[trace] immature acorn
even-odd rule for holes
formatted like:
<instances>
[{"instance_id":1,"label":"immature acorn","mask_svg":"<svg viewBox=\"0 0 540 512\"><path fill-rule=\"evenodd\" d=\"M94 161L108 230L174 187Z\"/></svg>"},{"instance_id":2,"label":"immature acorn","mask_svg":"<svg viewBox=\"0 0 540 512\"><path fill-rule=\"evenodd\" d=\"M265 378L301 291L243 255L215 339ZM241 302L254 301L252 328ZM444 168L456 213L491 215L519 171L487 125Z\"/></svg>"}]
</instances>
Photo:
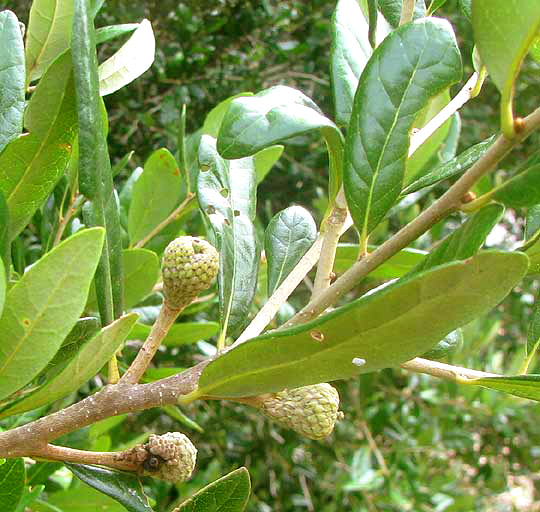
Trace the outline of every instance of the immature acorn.
<instances>
[{"instance_id":1,"label":"immature acorn","mask_svg":"<svg viewBox=\"0 0 540 512\"><path fill-rule=\"evenodd\" d=\"M188 236L183 236L175 239L165 249L162 272L163 276L163 290L166 304L172 309L181 309L193 301L200 292L210 287L218 272L219 266L219 255L215 248L208 242L199 238Z\"/></svg>"},{"instance_id":2,"label":"immature acorn","mask_svg":"<svg viewBox=\"0 0 540 512\"><path fill-rule=\"evenodd\" d=\"M170 432L159 436L152 434L146 444L139 447L139 455L138 457L142 464L142 474L146 476L153 476L171 482L182 482L188 480L194 470L197 454L197 449L186 435L178 432Z\"/></svg>"},{"instance_id":3,"label":"immature acorn","mask_svg":"<svg viewBox=\"0 0 540 512\"><path fill-rule=\"evenodd\" d=\"M343 414L339 409L339 396L335 388L326 382L314 385L306 386L290 390L285 390L263 398L259 406L263 414L285 427L289 428L310 439L319 440L324 438L331 434L337 420L342 419Z\"/></svg>"}]
</instances>

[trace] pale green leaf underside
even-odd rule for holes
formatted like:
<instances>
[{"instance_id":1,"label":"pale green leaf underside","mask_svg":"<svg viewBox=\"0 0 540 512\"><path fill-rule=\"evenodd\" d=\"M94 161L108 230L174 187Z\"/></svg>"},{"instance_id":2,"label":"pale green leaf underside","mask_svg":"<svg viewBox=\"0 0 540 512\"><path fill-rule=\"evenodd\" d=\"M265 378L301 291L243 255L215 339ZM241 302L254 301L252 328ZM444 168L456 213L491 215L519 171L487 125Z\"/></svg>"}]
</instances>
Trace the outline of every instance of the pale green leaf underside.
<instances>
[{"instance_id":1,"label":"pale green leaf underside","mask_svg":"<svg viewBox=\"0 0 540 512\"><path fill-rule=\"evenodd\" d=\"M199 394L220 397L245 396L277 391L281 389L352 377L359 374L394 366L428 351L449 333L496 306L526 273L529 259L522 254L486 251L463 262L453 262L404 279L369 296L364 297L306 324L265 334L244 343L210 363L204 370L199 382ZM352 359L366 361L360 366L355 365Z\"/></svg>"}]
</instances>

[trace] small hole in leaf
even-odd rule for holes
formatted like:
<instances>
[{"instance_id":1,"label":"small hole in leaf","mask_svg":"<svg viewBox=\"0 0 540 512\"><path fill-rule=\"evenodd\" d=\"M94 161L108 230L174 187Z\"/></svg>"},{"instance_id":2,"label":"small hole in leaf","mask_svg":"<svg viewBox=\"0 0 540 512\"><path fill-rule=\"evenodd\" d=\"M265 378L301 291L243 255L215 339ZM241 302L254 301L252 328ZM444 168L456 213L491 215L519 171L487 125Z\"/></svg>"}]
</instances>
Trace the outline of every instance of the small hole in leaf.
<instances>
[{"instance_id":1,"label":"small hole in leaf","mask_svg":"<svg viewBox=\"0 0 540 512\"><path fill-rule=\"evenodd\" d=\"M227 188L223 188L220 192L221 195L226 198L229 196L229 190Z\"/></svg>"},{"instance_id":2,"label":"small hole in leaf","mask_svg":"<svg viewBox=\"0 0 540 512\"><path fill-rule=\"evenodd\" d=\"M241 214L239 210L234 210L234 216L240 216Z\"/></svg>"},{"instance_id":3,"label":"small hole in leaf","mask_svg":"<svg viewBox=\"0 0 540 512\"><path fill-rule=\"evenodd\" d=\"M209 215L217 213L216 212L216 211L214 207L210 205L207 208L207 212Z\"/></svg>"},{"instance_id":4,"label":"small hole in leaf","mask_svg":"<svg viewBox=\"0 0 540 512\"><path fill-rule=\"evenodd\" d=\"M202 172L206 172L211 168L207 165L201 165L200 167L200 171Z\"/></svg>"}]
</instances>

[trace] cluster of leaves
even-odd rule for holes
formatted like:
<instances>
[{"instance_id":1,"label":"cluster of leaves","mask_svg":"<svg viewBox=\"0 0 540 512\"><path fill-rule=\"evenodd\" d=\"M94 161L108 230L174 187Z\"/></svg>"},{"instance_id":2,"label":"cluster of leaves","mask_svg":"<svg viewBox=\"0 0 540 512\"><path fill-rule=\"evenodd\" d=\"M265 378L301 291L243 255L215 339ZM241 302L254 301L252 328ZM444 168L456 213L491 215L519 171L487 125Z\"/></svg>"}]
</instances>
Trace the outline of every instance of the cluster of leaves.
<instances>
[{"instance_id":1,"label":"cluster of leaves","mask_svg":"<svg viewBox=\"0 0 540 512\"><path fill-rule=\"evenodd\" d=\"M166 350L144 377L148 381L178 372L198 352L213 353L214 347L204 342L181 350L176 347L217 336L218 346L241 331L252 312L278 287L316 237L315 223L308 212L298 207L286 208L267 224L256 218L255 189L284 151L279 141L322 134L330 154L329 209L334 205L342 181L361 242L337 248L337 274L352 266L360 248L389 236L393 230L415 216L417 205L394 205L410 193L422 194L420 205L434 201L446 179L454 179L486 152L491 140L455 157L460 124L454 116L407 162L408 131L420 126L449 99L448 88L462 77L459 52L449 25L429 18L397 29L373 52L368 12L354 2L341 0L335 13L332 61L337 125L348 126L347 138L308 96L286 86L228 99L211 111L193 134L186 136L187 117L178 104L197 94L195 88L176 91L171 117L180 117L180 132L168 131L171 150L158 149L124 181L126 158L110 169L98 91L124 86L121 67L130 67L122 53L98 79L87 36L89 12L75 17L77 32L46 61L42 51L30 67L31 46L26 44L27 74L19 59L2 79L18 96L12 125L2 132L4 148L0 162L13 173L0 183L8 207L3 207L2 257L10 278L0 330L10 342L0 361L3 428L11 428L73 402L102 385L99 377L86 384L105 365L125 339L144 339L160 305L160 295L153 292L159 278L159 256L167 242L180 232L202 232L206 223L220 250L222 262L217 297L207 297L187 309L165 339ZM145 492L162 508L172 508L196 487L232 469L244 453L254 472L255 496L251 508L340 510L344 507L401 509L468 510L483 505L485 496L502 488L505 473L494 469L500 459L488 447L520 431L537 432L524 413L517 413L509 398L496 398L481 388L458 389L418 378L405 382L398 370L365 375L340 387L353 421L339 425L333 445L323 445L320 464L310 454L313 443L299 444L241 408L191 410L192 420L174 406L133 418L114 417L58 443L97 450L122 449L144 440L145 433L133 438L133 422L165 430L178 422L195 430L213 423L212 442L200 435L201 469L196 481L173 490L164 484L148 483L143 493L136 478L100 475L90 468L71 468L84 481L121 501L121 505L66 477L59 463L37 463L28 471L25 485L22 459L8 460L0 469L10 491L3 505L13 510L78 510L83 505L110 510L150 510ZM404 249L368 277L368 287L392 278L404 278L376 294L358 299L311 323L261 336L234 349L207 367L200 380L200 394L223 398L262 393L325 380L341 379L399 364L431 349L449 332L474 320L456 339L464 337L466 345L494 328L476 320L497 304L527 271L523 253L477 252L503 213L502 205L490 203L472 215L429 253ZM525 248L532 259L531 276L538 272L537 160L534 155L502 183L484 179L475 191L510 208L529 208ZM205 496L222 496L243 510L250 483L245 470L238 470L183 506L182 510L209 510ZM207 68L210 79L222 72L212 65L211 45L204 43L187 64L183 55L158 72L177 80ZM537 379L533 376L481 381L485 385L538 400ZM514 76L497 84L508 104L526 40L501 76ZM25 53L14 16L3 13L4 33L16 41L14 57ZM418 74L406 63L395 66L396 47L402 43L411 48L410 59L427 74ZM439 224L418 246L426 249L449 232ZM208 33L229 31L219 4ZM538 343L537 316L530 330L527 363L531 362ZM534 450L524 448L514 459L534 469ZM490 71L501 50L488 48L481 53ZM27 83L42 76L26 108L23 96ZM186 20L196 7L179 6L170 18ZM311 493L306 482L317 474L323 474L325 483ZM25 345L28 318L37 318L31 344ZM113 176L119 180L119 215L114 212ZM262 233L265 228L267 264L259 266ZM134 27L103 29L100 34L119 35ZM252 12L227 7L241 16L260 21ZM325 347L313 343L313 331L324 334ZM469 349L460 355L466 364L476 360ZM286 25L299 16L293 8L283 20ZM220 460L211 462L210 448L223 452ZM380 2L389 21L397 11ZM519 22L534 25L536 10ZM189 33L196 34L198 23L183 23ZM302 293L287 304L289 317ZM121 367L130 361L132 349L128 345ZM350 363L360 354L366 361L361 367ZM475 460L480 453L489 460L479 468ZM490 22L477 15L477 31ZM519 41L521 25L508 27ZM288 60L291 49L285 44L279 49ZM469 492L487 482L488 491ZM278 443L259 443L262 434ZM455 435L455 424L465 429L465 435ZM503 369L518 373L517 363ZM459 483L463 470L471 477ZM387 404L385 394L398 395ZM454 464L447 455L461 455ZM436 461L426 465L425 453ZM19 138L23 126L30 134Z\"/></svg>"}]
</instances>

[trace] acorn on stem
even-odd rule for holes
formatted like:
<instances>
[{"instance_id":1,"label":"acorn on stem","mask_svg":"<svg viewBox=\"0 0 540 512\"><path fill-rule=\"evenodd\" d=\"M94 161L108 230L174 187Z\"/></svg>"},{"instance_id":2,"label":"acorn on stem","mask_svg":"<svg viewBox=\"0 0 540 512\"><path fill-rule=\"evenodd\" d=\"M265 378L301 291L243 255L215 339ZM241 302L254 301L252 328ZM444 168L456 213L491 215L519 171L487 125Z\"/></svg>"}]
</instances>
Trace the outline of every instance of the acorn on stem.
<instances>
[{"instance_id":1,"label":"acorn on stem","mask_svg":"<svg viewBox=\"0 0 540 512\"><path fill-rule=\"evenodd\" d=\"M182 309L194 300L200 292L210 287L219 270L219 255L215 248L208 242L197 237L183 236L177 238L170 243L165 250L162 269L163 279L163 290L166 304L172 309Z\"/></svg>"},{"instance_id":2,"label":"acorn on stem","mask_svg":"<svg viewBox=\"0 0 540 512\"><path fill-rule=\"evenodd\" d=\"M335 388L327 383L306 386L290 390L286 390L260 398L259 406L264 415L287 428L294 430L305 437L316 440L322 439L331 434L334 428L336 421L342 419L343 414L339 409L339 396Z\"/></svg>"}]
</instances>

